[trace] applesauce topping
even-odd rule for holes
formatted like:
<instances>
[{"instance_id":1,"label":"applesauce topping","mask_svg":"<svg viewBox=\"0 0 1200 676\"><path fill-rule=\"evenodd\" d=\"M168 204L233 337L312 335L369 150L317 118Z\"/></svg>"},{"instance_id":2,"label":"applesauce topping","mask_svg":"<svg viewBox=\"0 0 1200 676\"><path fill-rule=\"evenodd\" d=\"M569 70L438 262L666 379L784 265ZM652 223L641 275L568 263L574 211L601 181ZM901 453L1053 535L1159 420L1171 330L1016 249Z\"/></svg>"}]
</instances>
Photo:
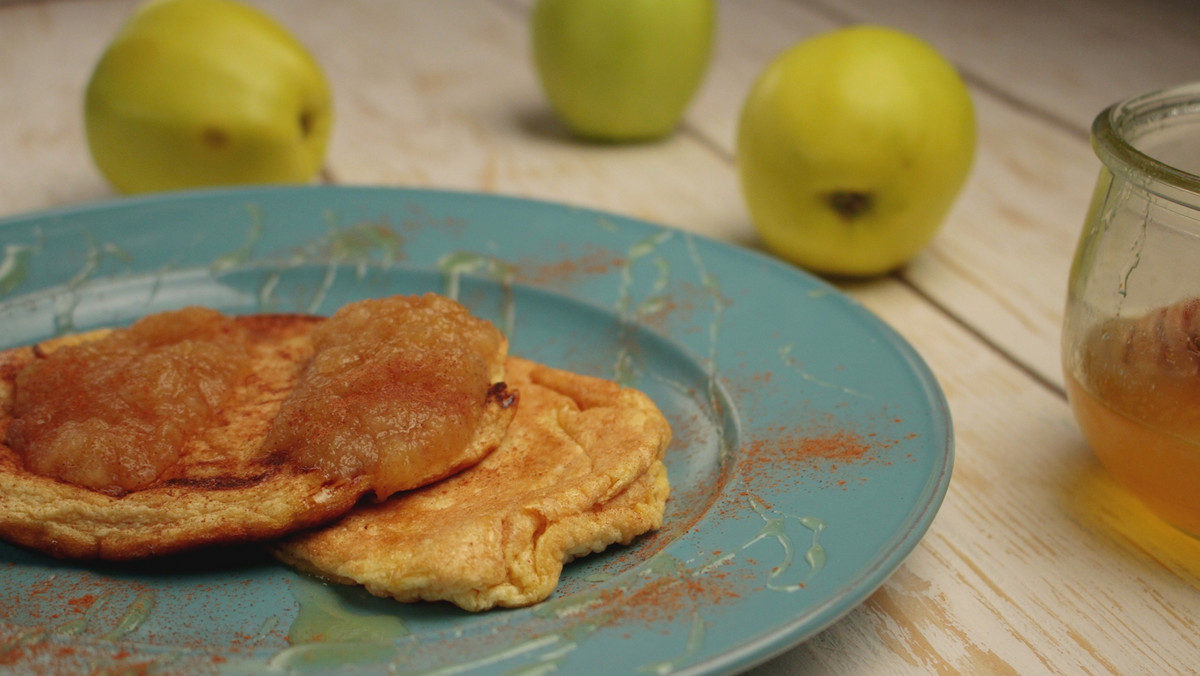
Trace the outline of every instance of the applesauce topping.
<instances>
[{"instance_id":1,"label":"applesauce topping","mask_svg":"<svg viewBox=\"0 0 1200 676\"><path fill-rule=\"evenodd\" d=\"M489 322L475 318L460 304L438 295L364 300L346 306L313 330L314 356L281 409L265 442L265 451L285 450L299 461L339 476L369 475L380 499L428 478L416 473L437 458L453 458L469 443L483 415L488 391L503 364L505 337Z\"/></svg>"},{"instance_id":2,"label":"applesauce topping","mask_svg":"<svg viewBox=\"0 0 1200 676\"><path fill-rule=\"evenodd\" d=\"M145 488L177 460L187 438L206 425L250 361L243 331L229 319L214 311L195 307L148 316L124 330L118 330L98 340L59 349L25 367L17 377L7 443L20 454L29 470L114 495Z\"/></svg>"}]
</instances>

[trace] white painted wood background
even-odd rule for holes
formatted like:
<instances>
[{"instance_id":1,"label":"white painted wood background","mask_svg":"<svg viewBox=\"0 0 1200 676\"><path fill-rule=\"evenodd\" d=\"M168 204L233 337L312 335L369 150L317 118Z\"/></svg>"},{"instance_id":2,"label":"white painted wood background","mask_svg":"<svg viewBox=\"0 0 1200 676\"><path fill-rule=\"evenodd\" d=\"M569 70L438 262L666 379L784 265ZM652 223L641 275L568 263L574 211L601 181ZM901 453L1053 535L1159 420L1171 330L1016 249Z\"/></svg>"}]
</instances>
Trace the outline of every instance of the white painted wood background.
<instances>
[{"instance_id":1,"label":"white painted wood background","mask_svg":"<svg viewBox=\"0 0 1200 676\"><path fill-rule=\"evenodd\" d=\"M1006 0L723 0L717 48L709 75L680 132L662 143L625 148L567 143L540 96L528 52L527 0L256 1L307 42L330 76L338 114L327 171L333 182L467 189L543 198L617 211L750 246L759 246L742 203L734 171L734 126L752 79L773 55L801 38L847 23L879 22L926 38L958 65L972 89L979 120L979 148L971 178L937 239L904 270L880 279L839 285L906 336L930 363L948 396L956 430L957 460L946 503L917 550L869 601L817 637L754 670L752 674L1159 674L1200 672L1200 544L1161 525L1109 481L1085 448L1062 392L1057 343L1069 263L1098 166L1087 141L1091 120L1104 106L1125 96L1200 78L1200 4L1187 0ZM130 0L11 0L0 4L0 216L112 196L88 158L82 130L82 90L100 50L135 3Z\"/></svg>"}]
</instances>

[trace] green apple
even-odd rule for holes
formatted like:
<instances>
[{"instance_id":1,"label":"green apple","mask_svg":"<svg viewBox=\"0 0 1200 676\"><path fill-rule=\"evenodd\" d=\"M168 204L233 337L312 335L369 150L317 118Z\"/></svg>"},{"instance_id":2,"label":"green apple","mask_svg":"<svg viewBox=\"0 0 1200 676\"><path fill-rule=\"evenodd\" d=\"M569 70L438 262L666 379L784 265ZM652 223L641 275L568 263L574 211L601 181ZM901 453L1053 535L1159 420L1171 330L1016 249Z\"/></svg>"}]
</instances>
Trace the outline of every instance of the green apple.
<instances>
[{"instance_id":1,"label":"green apple","mask_svg":"<svg viewBox=\"0 0 1200 676\"><path fill-rule=\"evenodd\" d=\"M244 183L296 183L311 180L322 164L332 124L331 94L324 73L311 55L286 29L258 10L232 0L151 0L134 11L99 59L87 86L84 112L89 149L97 166L118 191L130 193Z\"/></svg>"},{"instance_id":2,"label":"green apple","mask_svg":"<svg viewBox=\"0 0 1200 676\"><path fill-rule=\"evenodd\" d=\"M552 108L573 133L587 139L618 142L648 140L662 137L674 130L702 80L708 65L715 23L715 8L712 0L538 0L532 11L532 39L534 60L540 81Z\"/></svg>"},{"instance_id":3,"label":"green apple","mask_svg":"<svg viewBox=\"0 0 1200 676\"><path fill-rule=\"evenodd\" d=\"M975 116L970 94L956 70L932 46L906 33L880 26L854 26L819 35L797 44L776 56L757 79L744 104L738 126L737 161L740 183L751 218L769 250L798 265L823 274L862 276L882 274L905 263L932 240L968 176L975 149Z\"/></svg>"}]
</instances>

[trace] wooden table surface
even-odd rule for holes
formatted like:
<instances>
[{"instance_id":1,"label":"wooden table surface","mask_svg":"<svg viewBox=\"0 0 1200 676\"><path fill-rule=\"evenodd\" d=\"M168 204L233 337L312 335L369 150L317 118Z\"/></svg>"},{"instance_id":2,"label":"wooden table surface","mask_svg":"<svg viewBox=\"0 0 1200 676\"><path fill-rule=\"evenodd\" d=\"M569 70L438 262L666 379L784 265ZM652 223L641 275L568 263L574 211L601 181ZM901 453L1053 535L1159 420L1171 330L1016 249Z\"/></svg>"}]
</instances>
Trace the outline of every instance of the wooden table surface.
<instances>
[{"instance_id":1,"label":"wooden table surface","mask_svg":"<svg viewBox=\"0 0 1200 676\"><path fill-rule=\"evenodd\" d=\"M926 536L907 560L866 602L814 638L751 670L753 674L1156 674L1200 671L1200 544L1159 523L1108 479L1078 433L1063 392L1058 343L1068 267L1098 167L1087 138L1092 117L1115 99L1200 77L1200 5L1189 0L1089 0L978 2L933 0L723 0L712 67L679 132L657 144L599 147L570 141L548 112L530 63L527 2L516 0L369 1L265 0L258 2L308 44L332 81L337 117L325 175L329 182L461 189L548 199L623 213L751 247L758 247L735 177L734 130L740 106L754 77L772 56L798 40L840 25L874 21L910 31L930 41L960 68L972 91L978 114L979 146L969 181L935 241L904 269L881 278L837 285L903 334L927 360L947 395L955 426L956 462L947 498ZM0 4L0 216L114 197L88 156L82 125L82 95L92 64L134 3L130 0L8 1Z\"/></svg>"}]
</instances>

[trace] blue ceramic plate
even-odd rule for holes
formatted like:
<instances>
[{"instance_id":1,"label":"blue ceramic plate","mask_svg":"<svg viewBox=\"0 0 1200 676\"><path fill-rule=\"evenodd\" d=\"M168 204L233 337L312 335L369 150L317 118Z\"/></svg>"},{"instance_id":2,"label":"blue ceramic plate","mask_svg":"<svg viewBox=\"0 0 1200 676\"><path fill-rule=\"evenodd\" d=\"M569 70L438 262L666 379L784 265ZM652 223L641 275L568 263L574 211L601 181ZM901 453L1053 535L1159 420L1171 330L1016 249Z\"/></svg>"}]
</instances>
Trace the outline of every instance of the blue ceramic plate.
<instances>
[{"instance_id":1,"label":"blue ceramic plate","mask_svg":"<svg viewBox=\"0 0 1200 676\"><path fill-rule=\"evenodd\" d=\"M667 460L673 491L661 531L569 565L557 593L536 607L471 614L443 604L406 605L368 596L357 588L322 585L275 562L255 547L124 566L65 563L0 543L0 666L61 672L377 674L641 673L722 674L743 670L810 637L862 602L897 567L926 531L948 487L952 458L951 425L944 397L926 365L903 340L868 312L820 280L758 254L620 216L553 204L485 195L377 188L309 187L198 192L119 201L23 216L0 223L0 347L14 346L66 332L128 323L148 313L198 303L232 313L295 311L327 314L356 298L435 291L451 295L508 332L513 354L639 387L655 398L675 429Z\"/></svg>"}]
</instances>

